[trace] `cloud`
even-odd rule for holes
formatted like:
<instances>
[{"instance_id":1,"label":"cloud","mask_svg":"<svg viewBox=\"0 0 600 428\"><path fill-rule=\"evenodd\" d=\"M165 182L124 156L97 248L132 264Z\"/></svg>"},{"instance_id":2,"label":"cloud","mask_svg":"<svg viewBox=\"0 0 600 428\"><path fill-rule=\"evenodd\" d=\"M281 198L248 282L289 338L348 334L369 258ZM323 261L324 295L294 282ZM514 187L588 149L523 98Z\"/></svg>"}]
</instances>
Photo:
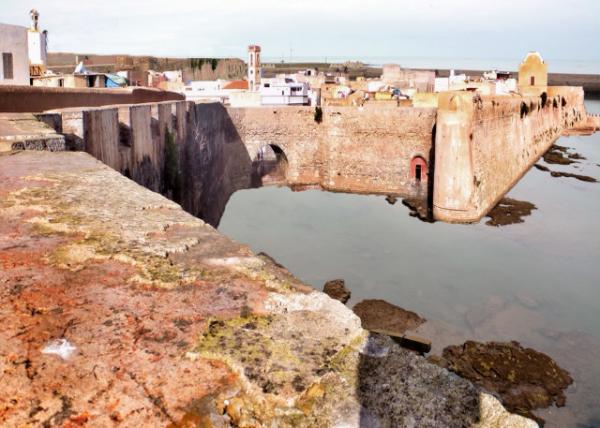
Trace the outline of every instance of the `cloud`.
<instances>
[{"instance_id":1,"label":"cloud","mask_svg":"<svg viewBox=\"0 0 600 428\"><path fill-rule=\"evenodd\" d=\"M217 0L129 0L125 1L71 0L37 0L36 8L40 11L42 26L50 31L50 49L56 51L145 54L168 56L244 56L247 43L261 43L266 57L290 56L290 48L295 56L341 56L351 58L362 58L376 56L416 56L520 58L526 50L536 49L542 51L546 57L600 61L600 50L588 50L589 40L600 40L600 2L596 0L566 0L551 3L545 0L512 0L480 2L469 0L337 0ZM2 0L2 22L28 25L28 9L21 0Z\"/></svg>"}]
</instances>

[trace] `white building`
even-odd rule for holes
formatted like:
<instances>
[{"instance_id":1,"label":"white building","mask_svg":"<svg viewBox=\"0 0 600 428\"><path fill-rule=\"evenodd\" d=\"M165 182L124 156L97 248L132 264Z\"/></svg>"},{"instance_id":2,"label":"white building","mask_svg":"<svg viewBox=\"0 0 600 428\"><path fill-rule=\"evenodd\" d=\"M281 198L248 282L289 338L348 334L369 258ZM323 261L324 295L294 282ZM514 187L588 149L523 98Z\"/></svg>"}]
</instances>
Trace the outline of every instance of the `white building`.
<instances>
[{"instance_id":1,"label":"white building","mask_svg":"<svg viewBox=\"0 0 600 428\"><path fill-rule=\"evenodd\" d=\"M30 85L29 65L28 46L27 28L25 27L4 24L0 24L0 85Z\"/></svg>"},{"instance_id":2,"label":"white building","mask_svg":"<svg viewBox=\"0 0 600 428\"><path fill-rule=\"evenodd\" d=\"M250 45L248 48L248 73L249 91L258 91L260 87L261 81L261 58L260 56L261 50L260 46L256 45Z\"/></svg>"},{"instance_id":3,"label":"white building","mask_svg":"<svg viewBox=\"0 0 600 428\"><path fill-rule=\"evenodd\" d=\"M262 79L260 88L261 100L263 105L309 105L310 101L309 90L309 85L304 82L297 82L290 78L272 78L268 79Z\"/></svg>"},{"instance_id":4,"label":"white building","mask_svg":"<svg viewBox=\"0 0 600 428\"><path fill-rule=\"evenodd\" d=\"M39 14L36 10L32 10L30 14L32 22L30 28L6 24L0 24L0 85L31 85L31 77L37 76L41 76L46 72L47 56L47 32L39 32Z\"/></svg>"},{"instance_id":5,"label":"white building","mask_svg":"<svg viewBox=\"0 0 600 428\"><path fill-rule=\"evenodd\" d=\"M182 94L183 93L188 101L203 102L221 102L225 103L228 101L229 93L222 88L227 84L227 80L220 80L208 81L192 81L184 87Z\"/></svg>"}]
</instances>

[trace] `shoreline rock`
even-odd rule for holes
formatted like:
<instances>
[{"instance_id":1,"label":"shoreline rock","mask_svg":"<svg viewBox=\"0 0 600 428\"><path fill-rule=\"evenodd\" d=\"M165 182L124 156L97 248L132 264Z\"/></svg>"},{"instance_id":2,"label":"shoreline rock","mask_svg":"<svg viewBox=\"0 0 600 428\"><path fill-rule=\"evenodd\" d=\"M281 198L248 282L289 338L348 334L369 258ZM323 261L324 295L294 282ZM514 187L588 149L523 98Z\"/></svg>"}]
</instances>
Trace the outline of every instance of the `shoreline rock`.
<instances>
[{"instance_id":1,"label":"shoreline rock","mask_svg":"<svg viewBox=\"0 0 600 428\"><path fill-rule=\"evenodd\" d=\"M351 297L351 291L346 288L344 279L335 279L325 283L323 289L324 293L330 297L343 303L346 304Z\"/></svg>"},{"instance_id":2,"label":"shoreline rock","mask_svg":"<svg viewBox=\"0 0 600 428\"><path fill-rule=\"evenodd\" d=\"M521 223L524 222L523 218L529 216L537 207L532 203L505 197L500 200L500 201L486 216L491 218L484 224L495 227Z\"/></svg>"},{"instance_id":3,"label":"shoreline rock","mask_svg":"<svg viewBox=\"0 0 600 428\"><path fill-rule=\"evenodd\" d=\"M569 373L557 365L555 361L548 356L530 348L524 348L517 342L490 342L484 343L472 341L468 341L461 345L449 346L444 349L441 357L434 358L430 360L491 392L499 394L503 404L509 411L543 422L532 413L533 410L548 407L554 404L558 407L564 406L566 402L565 389L574 382Z\"/></svg>"}]
</instances>

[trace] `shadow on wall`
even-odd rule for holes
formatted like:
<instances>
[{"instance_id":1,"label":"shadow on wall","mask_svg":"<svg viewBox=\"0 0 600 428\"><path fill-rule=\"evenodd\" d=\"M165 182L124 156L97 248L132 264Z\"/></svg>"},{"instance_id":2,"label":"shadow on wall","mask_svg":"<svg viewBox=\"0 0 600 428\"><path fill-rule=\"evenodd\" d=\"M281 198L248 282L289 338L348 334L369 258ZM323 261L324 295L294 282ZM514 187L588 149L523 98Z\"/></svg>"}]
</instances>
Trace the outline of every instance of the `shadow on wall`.
<instances>
[{"instance_id":1,"label":"shadow on wall","mask_svg":"<svg viewBox=\"0 0 600 428\"><path fill-rule=\"evenodd\" d=\"M270 144L262 146L258 151L252 163L252 170L251 187L257 188L267 184L279 184L283 185L287 184L286 177L288 165L288 160L284 151L277 145Z\"/></svg>"},{"instance_id":2,"label":"shadow on wall","mask_svg":"<svg viewBox=\"0 0 600 428\"><path fill-rule=\"evenodd\" d=\"M427 188L427 216L430 221L433 221L433 206L434 184L435 159L436 135L436 127L435 123L432 129L431 146L429 153L429 162Z\"/></svg>"},{"instance_id":3,"label":"shadow on wall","mask_svg":"<svg viewBox=\"0 0 600 428\"><path fill-rule=\"evenodd\" d=\"M218 226L228 201L232 194L238 190L259 187L267 183L272 183L276 180L284 184L287 165L287 158L281 147L265 145L258 154L252 159L225 107L221 103L195 105L188 112L188 134L180 158L182 181L181 203L184 209L215 227Z\"/></svg>"}]
</instances>

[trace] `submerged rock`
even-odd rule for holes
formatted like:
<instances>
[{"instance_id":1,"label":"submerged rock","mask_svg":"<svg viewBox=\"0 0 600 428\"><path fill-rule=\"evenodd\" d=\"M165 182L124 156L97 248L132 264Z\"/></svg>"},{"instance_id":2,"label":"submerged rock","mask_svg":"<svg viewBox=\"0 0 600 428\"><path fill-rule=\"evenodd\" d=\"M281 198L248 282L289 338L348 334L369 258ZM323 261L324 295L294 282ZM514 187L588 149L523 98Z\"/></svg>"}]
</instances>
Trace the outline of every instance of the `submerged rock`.
<instances>
[{"instance_id":1,"label":"submerged rock","mask_svg":"<svg viewBox=\"0 0 600 428\"><path fill-rule=\"evenodd\" d=\"M522 223L524 222L523 217L530 216L533 210L537 209L535 205L529 202L516 200L511 198L503 198L487 215L490 219L484 224L491 226L503 226L513 224Z\"/></svg>"},{"instance_id":2,"label":"submerged rock","mask_svg":"<svg viewBox=\"0 0 600 428\"><path fill-rule=\"evenodd\" d=\"M555 404L560 407L565 405L566 399L564 391L573 381L568 372L557 365L555 361L546 355L530 348L524 348L517 342L504 343L500 342L492 342L484 343L468 341L462 345L456 346L450 346L444 349L441 360L437 362L443 366L489 391L499 394L505 407L510 411L529 417L534 417L530 411Z\"/></svg>"},{"instance_id":3,"label":"submerged rock","mask_svg":"<svg viewBox=\"0 0 600 428\"><path fill-rule=\"evenodd\" d=\"M544 161L550 164L569 165L576 162L575 160L569 159L570 158L564 155L567 153L567 148L562 146L557 145L553 145L543 156Z\"/></svg>"},{"instance_id":4,"label":"submerged rock","mask_svg":"<svg viewBox=\"0 0 600 428\"><path fill-rule=\"evenodd\" d=\"M397 197L393 195L387 195L385 199L390 205L394 205L397 201Z\"/></svg>"},{"instance_id":5,"label":"submerged rock","mask_svg":"<svg viewBox=\"0 0 600 428\"><path fill-rule=\"evenodd\" d=\"M547 167L543 165L536 164L533 166L540 170L545 172L549 172L552 177L565 177L574 178L586 182L595 182L599 181L596 178L588 176L566 172L556 171L551 170ZM585 159L584 157L576 153L568 155L570 159ZM577 166L574 167L577 168Z\"/></svg>"},{"instance_id":6,"label":"submerged rock","mask_svg":"<svg viewBox=\"0 0 600 428\"><path fill-rule=\"evenodd\" d=\"M323 289L328 296L345 304L349 300L351 296L351 292L345 286L345 281L342 279L337 279L326 282Z\"/></svg>"},{"instance_id":7,"label":"submerged rock","mask_svg":"<svg viewBox=\"0 0 600 428\"><path fill-rule=\"evenodd\" d=\"M432 223L435 221L432 216L429 209L428 204L426 199L420 198L407 198L402 200L402 204L409 208L410 210L409 214L411 217L415 217L422 221Z\"/></svg>"},{"instance_id":8,"label":"submerged rock","mask_svg":"<svg viewBox=\"0 0 600 428\"><path fill-rule=\"evenodd\" d=\"M385 332L397 336L402 336L406 331L414 329L426 321L426 320L415 313L404 309L389 303L383 300L376 299L374 300L364 300L354 306L353 311L361 319L362 327L369 331Z\"/></svg>"},{"instance_id":9,"label":"submerged rock","mask_svg":"<svg viewBox=\"0 0 600 428\"><path fill-rule=\"evenodd\" d=\"M565 172L555 171L551 171L550 173L552 177L565 177L574 178L581 181L588 182L597 182L597 179L593 177L577 174Z\"/></svg>"}]
</instances>

